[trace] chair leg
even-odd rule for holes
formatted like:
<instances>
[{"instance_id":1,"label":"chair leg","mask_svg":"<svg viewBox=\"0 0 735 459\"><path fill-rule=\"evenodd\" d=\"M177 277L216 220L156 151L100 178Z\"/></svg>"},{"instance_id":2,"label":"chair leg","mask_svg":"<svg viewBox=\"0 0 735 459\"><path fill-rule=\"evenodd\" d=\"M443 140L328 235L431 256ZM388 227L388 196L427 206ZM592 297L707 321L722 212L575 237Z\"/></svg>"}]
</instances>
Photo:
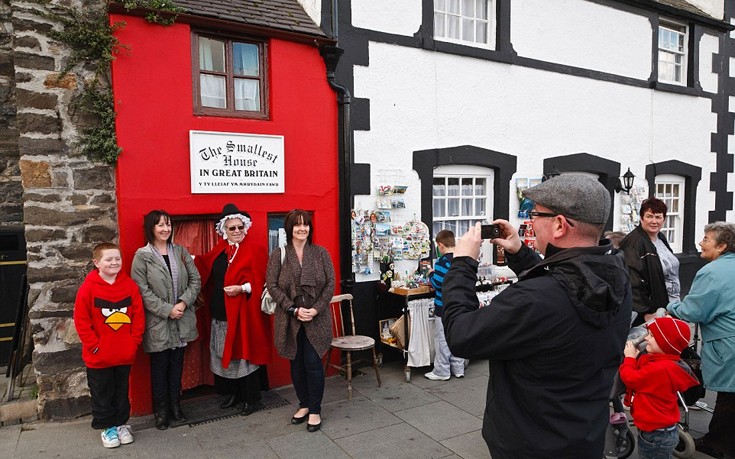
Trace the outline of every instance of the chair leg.
<instances>
[{"instance_id":1,"label":"chair leg","mask_svg":"<svg viewBox=\"0 0 735 459\"><path fill-rule=\"evenodd\" d=\"M379 372L379 368L376 353L374 346L372 349L373 365L376 375L378 383L378 387L381 387L381 378Z\"/></svg>"},{"instance_id":2,"label":"chair leg","mask_svg":"<svg viewBox=\"0 0 735 459\"><path fill-rule=\"evenodd\" d=\"M348 351L346 352L347 356L347 371L348 393L348 399L351 400L352 398L352 384L351 386L352 372L351 353L352 352Z\"/></svg>"}]
</instances>

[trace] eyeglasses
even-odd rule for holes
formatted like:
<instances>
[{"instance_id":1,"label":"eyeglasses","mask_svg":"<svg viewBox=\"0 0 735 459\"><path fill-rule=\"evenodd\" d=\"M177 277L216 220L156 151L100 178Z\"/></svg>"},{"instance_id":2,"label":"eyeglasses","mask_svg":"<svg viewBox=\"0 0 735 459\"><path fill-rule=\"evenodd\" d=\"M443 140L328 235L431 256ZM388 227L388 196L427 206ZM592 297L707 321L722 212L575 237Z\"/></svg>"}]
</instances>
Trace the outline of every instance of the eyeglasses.
<instances>
[{"instance_id":1,"label":"eyeglasses","mask_svg":"<svg viewBox=\"0 0 735 459\"><path fill-rule=\"evenodd\" d=\"M533 220L538 217L547 217L552 218L560 215L562 214L558 214L550 212L535 211L531 211L528 213L531 219ZM566 220L570 227L574 227L575 226L573 222L567 218L565 217Z\"/></svg>"},{"instance_id":2,"label":"eyeglasses","mask_svg":"<svg viewBox=\"0 0 735 459\"><path fill-rule=\"evenodd\" d=\"M240 230L241 231L245 229L244 225L238 225L236 226L231 226L226 228L230 231Z\"/></svg>"}]
</instances>

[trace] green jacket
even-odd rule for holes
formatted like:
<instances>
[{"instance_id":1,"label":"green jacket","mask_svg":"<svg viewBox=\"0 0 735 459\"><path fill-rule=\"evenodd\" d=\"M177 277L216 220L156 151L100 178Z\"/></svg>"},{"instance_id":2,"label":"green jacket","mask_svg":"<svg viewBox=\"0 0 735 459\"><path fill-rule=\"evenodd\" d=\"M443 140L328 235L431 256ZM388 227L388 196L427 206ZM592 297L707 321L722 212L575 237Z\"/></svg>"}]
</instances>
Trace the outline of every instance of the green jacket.
<instances>
[{"instance_id":1,"label":"green jacket","mask_svg":"<svg viewBox=\"0 0 735 459\"><path fill-rule=\"evenodd\" d=\"M143 348L146 353L158 352L178 347L183 342L190 342L198 337L194 304L200 290L201 284L200 276L188 251L181 246L174 244L169 256L170 262L178 265L178 289L176 297L173 296L173 282L168 267L157 258L149 244L137 250L132 263L131 277L139 286L146 314L146 328L143 340ZM175 320L168 317L177 301L184 301L187 307L181 319Z\"/></svg>"}]
</instances>

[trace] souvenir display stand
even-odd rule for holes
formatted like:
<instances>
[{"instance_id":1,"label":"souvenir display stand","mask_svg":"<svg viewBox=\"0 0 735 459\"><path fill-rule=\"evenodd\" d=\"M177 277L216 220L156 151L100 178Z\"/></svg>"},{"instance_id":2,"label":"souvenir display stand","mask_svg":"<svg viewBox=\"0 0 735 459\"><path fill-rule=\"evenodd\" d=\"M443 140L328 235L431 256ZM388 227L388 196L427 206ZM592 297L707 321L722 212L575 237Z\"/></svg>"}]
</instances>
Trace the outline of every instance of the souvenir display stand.
<instances>
[{"instance_id":1,"label":"souvenir display stand","mask_svg":"<svg viewBox=\"0 0 735 459\"><path fill-rule=\"evenodd\" d=\"M421 367L430 366L433 362L433 322L435 318L433 305L434 291L425 287L413 288L415 289L397 288L390 289L379 297L379 309L378 314L380 339L378 349L378 360L382 365L383 359L383 350L388 349L394 349L400 352L405 361L404 370L406 382L411 382L411 367ZM509 280L502 279L491 282L478 283L476 289L481 307L487 306L496 294L513 282ZM403 315L401 330L397 330L400 339L396 339L396 334L390 332L391 326Z\"/></svg>"}]
</instances>

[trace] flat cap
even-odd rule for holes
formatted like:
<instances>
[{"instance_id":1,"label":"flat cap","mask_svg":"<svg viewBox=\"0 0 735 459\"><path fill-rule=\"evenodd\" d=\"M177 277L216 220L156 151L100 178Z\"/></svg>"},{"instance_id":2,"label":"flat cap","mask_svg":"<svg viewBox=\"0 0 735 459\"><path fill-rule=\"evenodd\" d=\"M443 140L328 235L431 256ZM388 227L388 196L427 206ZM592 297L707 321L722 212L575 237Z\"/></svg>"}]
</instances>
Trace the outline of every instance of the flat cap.
<instances>
[{"instance_id":1,"label":"flat cap","mask_svg":"<svg viewBox=\"0 0 735 459\"><path fill-rule=\"evenodd\" d=\"M538 185L522 191L523 196L551 210L556 213L577 221L596 224L603 224L607 221L611 206L611 197L609 191L597 180L588 176L582 175L563 174L547 180Z\"/></svg>"}]
</instances>

